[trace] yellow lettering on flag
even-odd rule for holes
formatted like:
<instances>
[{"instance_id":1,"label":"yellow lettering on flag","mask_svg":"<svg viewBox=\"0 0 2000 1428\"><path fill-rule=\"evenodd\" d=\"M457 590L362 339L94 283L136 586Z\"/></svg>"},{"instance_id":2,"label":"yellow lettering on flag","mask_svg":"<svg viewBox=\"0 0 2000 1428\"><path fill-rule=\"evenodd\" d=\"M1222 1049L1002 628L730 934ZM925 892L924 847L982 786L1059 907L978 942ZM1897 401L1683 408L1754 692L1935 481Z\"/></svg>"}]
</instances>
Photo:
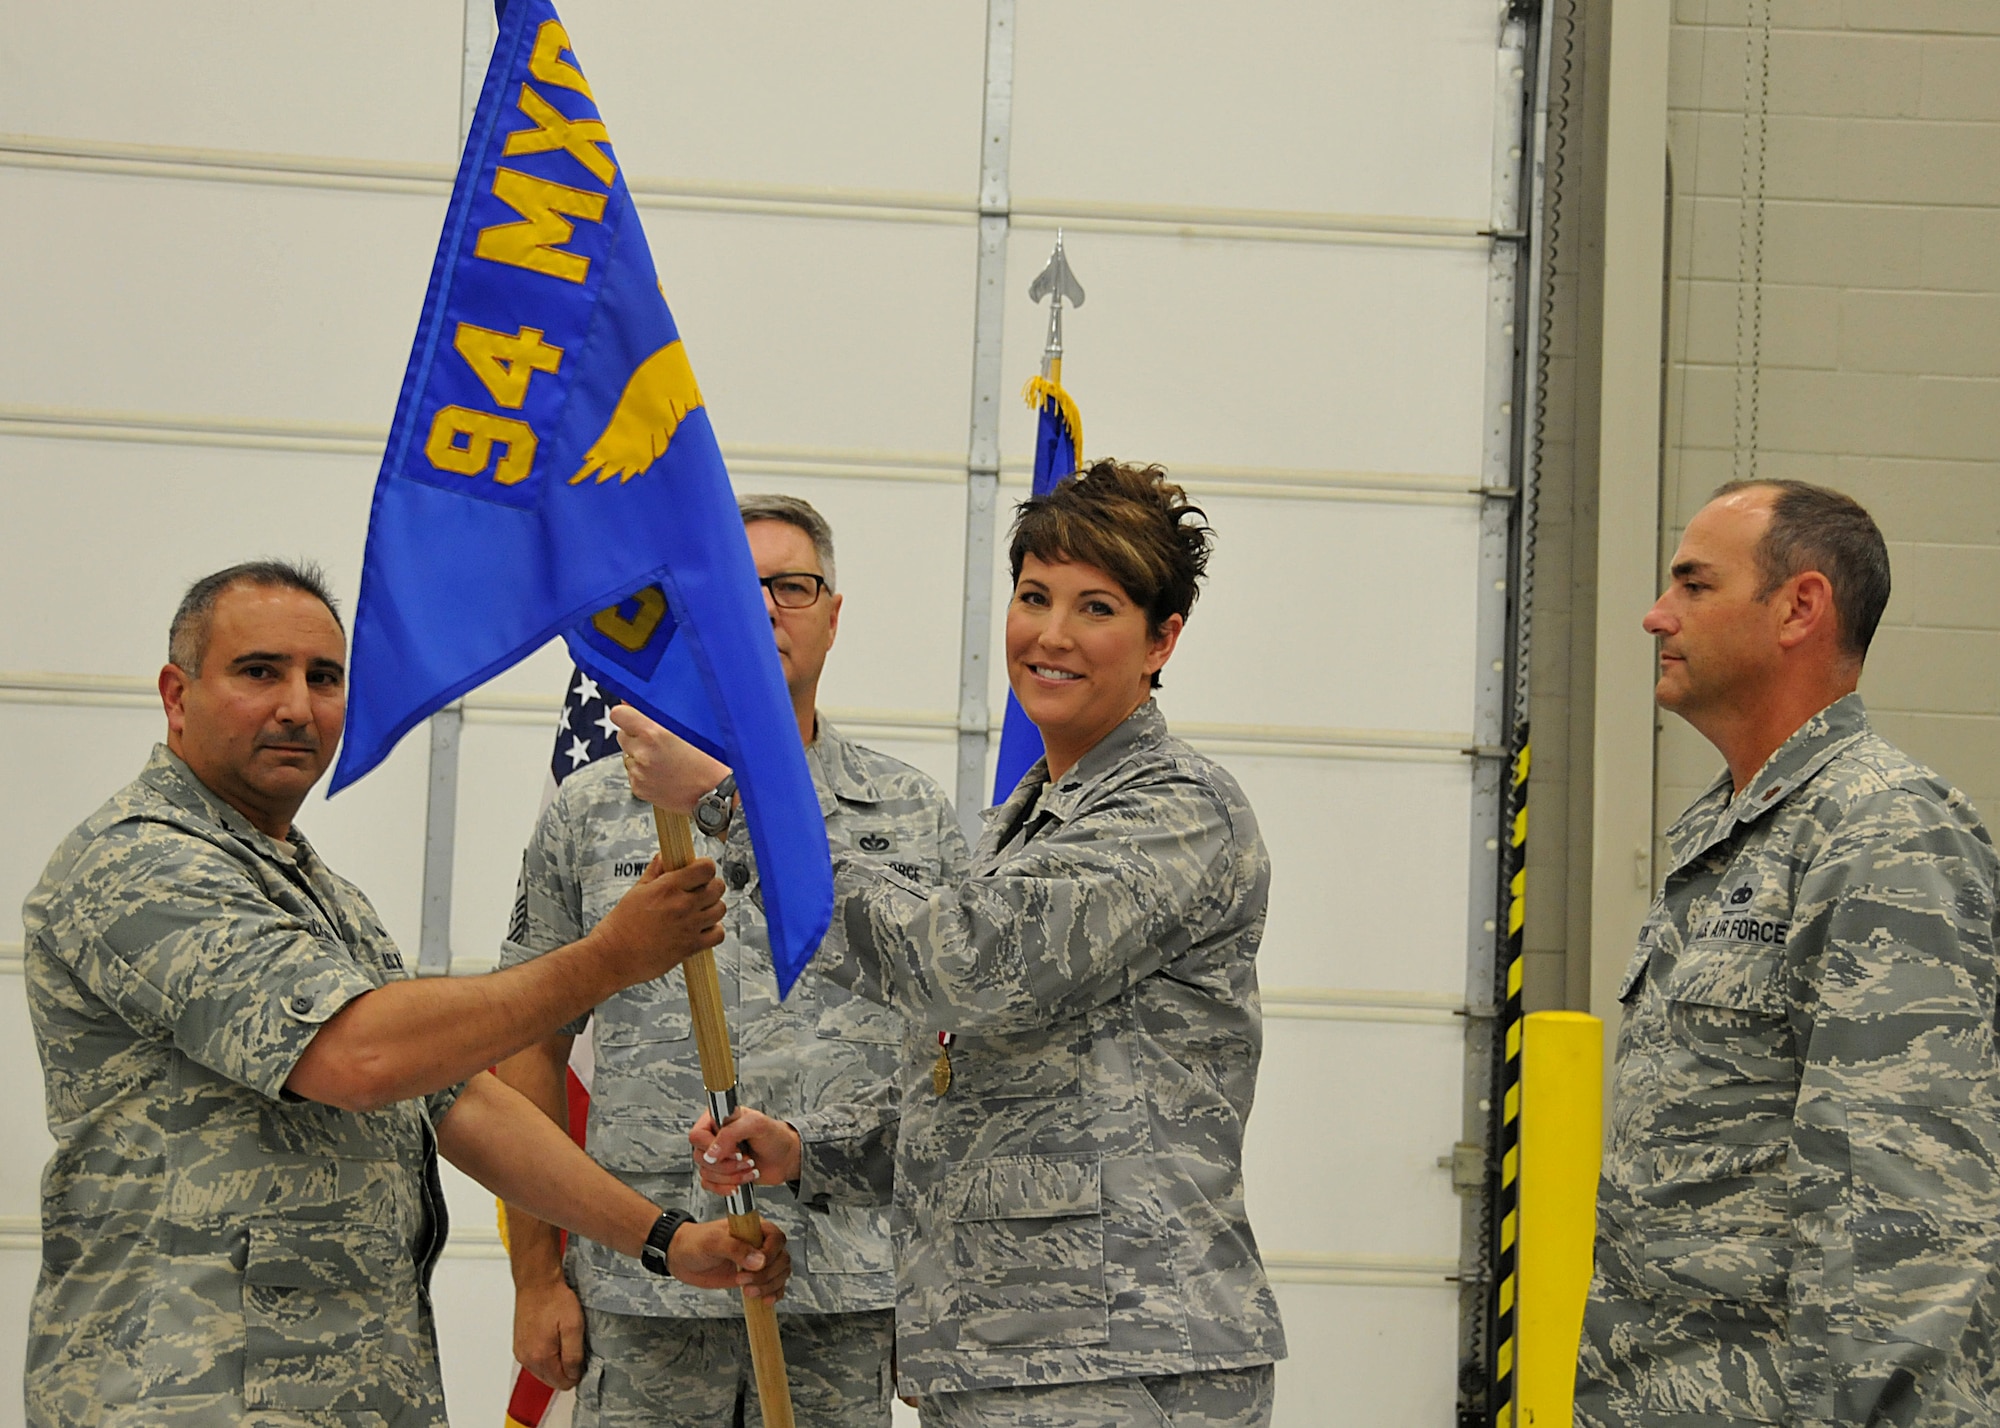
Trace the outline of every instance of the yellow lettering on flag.
<instances>
[{"instance_id":1,"label":"yellow lettering on flag","mask_svg":"<svg viewBox=\"0 0 2000 1428\"><path fill-rule=\"evenodd\" d=\"M568 484L577 485L594 473L599 485L615 474L622 483L645 471L666 449L682 419L704 403L682 343L677 340L654 352L632 373L605 428L586 453L585 462Z\"/></svg>"},{"instance_id":2,"label":"yellow lettering on flag","mask_svg":"<svg viewBox=\"0 0 2000 1428\"><path fill-rule=\"evenodd\" d=\"M531 377L536 372L555 373L559 368L564 349L543 342L543 331L524 326L514 336L461 321L456 330L454 346L500 407L518 408L523 405Z\"/></svg>"},{"instance_id":3,"label":"yellow lettering on flag","mask_svg":"<svg viewBox=\"0 0 2000 1428\"><path fill-rule=\"evenodd\" d=\"M496 173L492 194L522 215L524 222L492 225L479 232L474 249L476 256L579 283L586 280L590 259L561 249L575 231L569 217L601 222L608 196L577 189L501 167Z\"/></svg>"},{"instance_id":4,"label":"yellow lettering on flag","mask_svg":"<svg viewBox=\"0 0 2000 1428\"><path fill-rule=\"evenodd\" d=\"M497 443L507 449L493 469L495 483L509 487L528 478L537 444L536 434L526 422L449 404L438 410L424 450L433 467L459 475L476 476L485 472Z\"/></svg>"},{"instance_id":5,"label":"yellow lettering on flag","mask_svg":"<svg viewBox=\"0 0 2000 1428\"><path fill-rule=\"evenodd\" d=\"M568 120L530 86L523 83L517 107L538 127L510 132L501 151L508 156L549 152L560 150L569 153L606 187L612 183L616 170L614 162L600 146L609 143L606 126L599 120Z\"/></svg>"},{"instance_id":6,"label":"yellow lettering on flag","mask_svg":"<svg viewBox=\"0 0 2000 1428\"><path fill-rule=\"evenodd\" d=\"M570 40L563 26L557 20L548 20L540 26L531 55L529 67L532 76L546 84L575 91L595 101L585 77L571 64L562 60L561 55L571 51Z\"/></svg>"}]
</instances>

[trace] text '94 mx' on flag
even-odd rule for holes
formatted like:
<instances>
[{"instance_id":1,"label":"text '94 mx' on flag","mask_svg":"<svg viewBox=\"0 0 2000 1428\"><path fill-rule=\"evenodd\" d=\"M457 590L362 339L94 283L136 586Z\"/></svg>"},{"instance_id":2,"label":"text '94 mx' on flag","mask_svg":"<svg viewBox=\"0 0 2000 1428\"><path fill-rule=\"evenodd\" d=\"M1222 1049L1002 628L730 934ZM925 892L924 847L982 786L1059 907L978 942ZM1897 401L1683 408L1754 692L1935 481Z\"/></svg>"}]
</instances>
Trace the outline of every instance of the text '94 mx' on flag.
<instances>
[{"instance_id":1,"label":"text '94 mx' on flag","mask_svg":"<svg viewBox=\"0 0 2000 1428\"><path fill-rule=\"evenodd\" d=\"M355 619L346 742L331 784L334 792L371 770L418 722L561 634L579 666L650 715L732 766L756 850L779 984L787 991L825 932L832 906L826 836L743 527L703 400L659 284L645 236L586 79L548 0L501 0L497 42L461 162L374 498Z\"/></svg>"}]
</instances>

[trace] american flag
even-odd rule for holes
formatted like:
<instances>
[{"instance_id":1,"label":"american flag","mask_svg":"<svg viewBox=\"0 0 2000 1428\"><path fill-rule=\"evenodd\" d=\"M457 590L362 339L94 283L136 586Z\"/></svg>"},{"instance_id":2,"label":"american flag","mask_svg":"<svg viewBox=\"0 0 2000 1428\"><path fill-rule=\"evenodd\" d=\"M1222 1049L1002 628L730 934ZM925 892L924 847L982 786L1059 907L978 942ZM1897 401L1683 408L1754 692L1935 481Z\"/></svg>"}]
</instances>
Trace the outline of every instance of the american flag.
<instances>
[{"instance_id":1,"label":"american flag","mask_svg":"<svg viewBox=\"0 0 2000 1428\"><path fill-rule=\"evenodd\" d=\"M550 778L544 790L541 808L545 813L561 783L571 774L597 760L621 752L608 710L621 700L580 669L573 670L557 725L550 765ZM569 1128L572 1137L581 1147L585 1140L594 1057L589 1028L573 1042L567 1077ZM558 1393L525 1369L517 1366L506 1412L506 1428L541 1428ZM525 934L525 888L518 895L515 911L516 941Z\"/></svg>"},{"instance_id":2,"label":"american flag","mask_svg":"<svg viewBox=\"0 0 2000 1428\"><path fill-rule=\"evenodd\" d=\"M574 669L559 718L550 765L551 778L544 792L544 810L561 783L572 773L601 758L618 753L617 732L609 717L609 709L622 700L580 669Z\"/></svg>"}]
</instances>

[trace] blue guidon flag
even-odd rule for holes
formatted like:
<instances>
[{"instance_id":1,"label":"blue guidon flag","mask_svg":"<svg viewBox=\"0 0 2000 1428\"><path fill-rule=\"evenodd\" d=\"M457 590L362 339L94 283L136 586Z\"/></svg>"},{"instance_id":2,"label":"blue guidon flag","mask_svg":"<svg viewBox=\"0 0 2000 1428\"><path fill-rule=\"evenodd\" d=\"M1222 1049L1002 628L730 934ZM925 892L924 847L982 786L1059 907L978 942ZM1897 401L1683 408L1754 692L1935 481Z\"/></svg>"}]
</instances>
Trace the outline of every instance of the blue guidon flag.
<instances>
[{"instance_id":1,"label":"blue guidon flag","mask_svg":"<svg viewBox=\"0 0 2000 1428\"><path fill-rule=\"evenodd\" d=\"M355 620L347 736L331 785L334 792L371 770L419 722L560 634L582 671L732 767L757 854L779 985L788 991L828 927L833 894L824 828L735 499L700 393L602 119L566 32L547 0L499 0L499 35L463 155L375 492Z\"/></svg>"}]
</instances>

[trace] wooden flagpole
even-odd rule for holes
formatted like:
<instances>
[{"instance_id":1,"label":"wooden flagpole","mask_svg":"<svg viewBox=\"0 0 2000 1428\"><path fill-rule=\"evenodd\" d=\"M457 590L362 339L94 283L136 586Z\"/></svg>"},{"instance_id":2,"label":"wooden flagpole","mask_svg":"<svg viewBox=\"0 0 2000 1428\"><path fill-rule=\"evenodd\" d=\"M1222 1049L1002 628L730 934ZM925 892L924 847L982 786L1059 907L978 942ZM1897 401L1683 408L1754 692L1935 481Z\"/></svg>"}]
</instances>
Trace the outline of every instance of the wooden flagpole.
<instances>
[{"instance_id":1,"label":"wooden flagpole","mask_svg":"<svg viewBox=\"0 0 2000 1428\"><path fill-rule=\"evenodd\" d=\"M713 952L704 949L682 963L704 1085L718 1127L733 1113L736 1103L736 1073ZM766 1428L796 1428L777 1319L772 1303L753 1297L747 1289L743 1292L745 1317L759 1399ZM688 866L695 854L689 818L653 807L661 855L670 871ZM732 1235L746 1243L762 1245L763 1227L751 1187L746 1184L727 1198L728 1219Z\"/></svg>"}]
</instances>

